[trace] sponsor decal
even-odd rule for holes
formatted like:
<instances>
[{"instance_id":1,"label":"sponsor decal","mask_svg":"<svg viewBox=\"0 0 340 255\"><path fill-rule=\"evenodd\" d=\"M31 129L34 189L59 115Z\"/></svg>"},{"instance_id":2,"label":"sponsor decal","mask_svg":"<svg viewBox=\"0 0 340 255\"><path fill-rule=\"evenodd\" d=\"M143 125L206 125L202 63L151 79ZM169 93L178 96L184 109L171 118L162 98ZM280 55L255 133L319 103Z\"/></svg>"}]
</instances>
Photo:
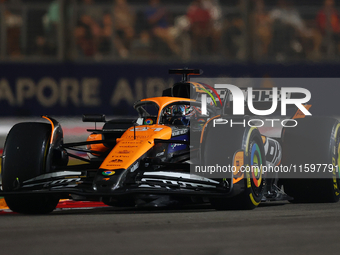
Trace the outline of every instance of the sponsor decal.
<instances>
[{"instance_id":1,"label":"sponsor decal","mask_svg":"<svg viewBox=\"0 0 340 255\"><path fill-rule=\"evenodd\" d=\"M177 147L178 146L182 146L183 144L178 143L174 143L172 144L171 145L172 150L173 149ZM185 141L185 140L184 139L184 141Z\"/></svg>"},{"instance_id":2,"label":"sponsor decal","mask_svg":"<svg viewBox=\"0 0 340 255\"><path fill-rule=\"evenodd\" d=\"M122 150L117 152L120 154L129 154L132 152L128 150Z\"/></svg>"},{"instance_id":3,"label":"sponsor decal","mask_svg":"<svg viewBox=\"0 0 340 255\"><path fill-rule=\"evenodd\" d=\"M171 143L168 148L169 149L169 153L175 152L183 149L186 149L188 145L187 144L175 143ZM179 140L188 141L188 135L182 135L175 138L178 138L175 140Z\"/></svg>"},{"instance_id":4,"label":"sponsor decal","mask_svg":"<svg viewBox=\"0 0 340 255\"><path fill-rule=\"evenodd\" d=\"M144 123L144 124L148 125L152 125L153 124L153 120L149 118L145 120Z\"/></svg>"},{"instance_id":5,"label":"sponsor decal","mask_svg":"<svg viewBox=\"0 0 340 255\"><path fill-rule=\"evenodd\" d=\"M107 170L105 171L104 171L101 173L105 176L110 176L115 174L115 171Z\"/></svg>"},{"instance_id":6,"label":"sponsor decal","mask_svg":"<svg viewBox=\"0 0 340 255\"><path fill-rule=\"evenodd\" d=\"M132 141L122 141L119 143L120 145L123 144L138 144L142 143L142 141L138 141L134 140Z\"/></svg>"},{"instance_id":7,"label":"sponsor decal","mask_svg":"<svg viewBox=\"0 0 340 255\"><path fill-rule=\"evenodd\" d=\"M50 184L50 186L57 185L66 185L72 182L77 182L81 181L81 178L70 178L68 179L64 179L52 181Z\"/></svg>"},{"instance_id":8,"label":"sponsor decal","mask_svg":"<svg viewBox=\"0 0 340 255\"><path fill-rule=\"evenodd\" d=\"M135 129L131 129L128 131L147 131L152 129L154 132L158 132L164 129L162 128L158 128L154 127L150 128L146 127L136 127Z\"/></svg>"},{"instance_id":9,"label":"sponsor decal","mask_svg":"<svg viewBox=\"0 0 340 255\"><path fill-rule=\"evenodd\" d=\"M110 162L119 163L124 161L120 159L115 159L110 161Z\"/></svg>"},{"instance_id":10,"label":"sponsor decal","mask_svg":"<svg viewBox=\"0 0 340 255\"><path fill-rule=\"evenodd\" d=\"M65 187L74 187L77 185L82 183L81 178L70 178L66 179L61 179L52 181L35 183L33 184L24 184L23 187L31 187L41 185L43 185L44 188L50 187L54 188Z\"/></svg>"},{"instance_id":11,"label":"sponsor decal","mask_svg":"<svg viewBox=\"0 0 340 255\"><path fill-rule=\"evenodd\" d=\"M151 135L145 136L136 135L136 139L146 139L151 137ZM134 139L134 136L133 135L129 135L128 137L127 135L127 138L132 139Z\"/></svg>"},{"instance_id":12,"label":"sponsor decal","mask_svg":"<svg viewBox=\"0 0 340 255\"><path fill-rule=\"evenodd\" d=\"M200 118L202 119L199 119L197 120L200 126L203 127L206 121L207 120Z\"/></svg>"},{"instance_id":13,"label":"sponsor decal","mask_svg":"<svg viewBox=\"0 0 340 255\"><path fill-rule=\"evenodd\" d=\"M181 129L173 128L172 131L172 136L177 136L182 135L188 133L188 129Z\"/></svg>"},{"instance_id":14,"label":"sponsor decal","mask_svg":"<svg viewBox=\"0 0 340 255\"><path fill-rule=\"evenodd\" d=\"M114 155L110 158L129 158L129 156L127 155Z\"/></svg>"}]
</instances>

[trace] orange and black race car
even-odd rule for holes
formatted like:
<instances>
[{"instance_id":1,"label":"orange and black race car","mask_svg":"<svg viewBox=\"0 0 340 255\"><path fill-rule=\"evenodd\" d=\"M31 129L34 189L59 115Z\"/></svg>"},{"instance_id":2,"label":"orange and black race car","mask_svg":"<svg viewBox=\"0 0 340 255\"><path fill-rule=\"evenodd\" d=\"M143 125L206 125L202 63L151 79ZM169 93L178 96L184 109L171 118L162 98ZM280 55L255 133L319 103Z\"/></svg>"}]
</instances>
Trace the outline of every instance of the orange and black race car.
<instances>
[{"instance_id":1,"label":"orange and black race car","mask_svg":"<svg viewBox=\"0 0 340 255\"><path fill-rule=\"evenodd\" d=\"M338 172L340 134L338 121L331 118L297 118L301 113L295 114L297 126L283 128L281 137L272 138L261 134L255 121L252 125L236 125L238 123L251 123L251 117L247 111L244 116L234 116L230 114L232 109L230 91L226 90L217 91L210 85L189 81L189 75L201 74L200 70L181 69L170 70L170 74L182 74L182 80L163 92L163 96L140 100L133 105L139 116L136 120L114 120L106 121L104 115L83 115L83 122L104 122L103 128L88 130L90 134L86 142L64 143L62 126L54 119L44 115L45 123L28 122L16 124L10 131L7 137L2 158L2 194L11 210L21 213L48 213L54 210L59 200L65 198L100 201L112 206L176 206L192 203L211 203L215 209L254 209L261 201L286 200L297 202L329 201L334 202L339 201ZM284 173L300 173L308 169L317 167L321 164L322 169L320 178L285 178ZM77 158L82 164L69 164L69 158ZM74 152L86 152L88 157L81 157ZM233 122L235 125L224 125Z\"/></svg>"}]
</instances>

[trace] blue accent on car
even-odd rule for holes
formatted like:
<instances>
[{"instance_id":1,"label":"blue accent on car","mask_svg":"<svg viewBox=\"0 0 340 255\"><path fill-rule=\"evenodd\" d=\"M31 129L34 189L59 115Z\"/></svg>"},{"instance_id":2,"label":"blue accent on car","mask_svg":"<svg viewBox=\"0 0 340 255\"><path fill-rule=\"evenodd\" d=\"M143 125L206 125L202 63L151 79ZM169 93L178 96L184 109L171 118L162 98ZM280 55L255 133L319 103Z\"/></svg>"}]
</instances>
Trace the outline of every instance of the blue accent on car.
<instances>
[{"instance_id":1,"label":"blue accent on car","mask_svg":"<svg viewBox=\"0 0 340 255\"><path fill-rule=\"evenodd\" d=\"M188 145L187 144L171 143L168 147L168 153L171 153L186 149L187 149ZM189 141L189 137L188 134L184 134L186 135L175 136L177 137L172 137L171 140L176 140Z\"/></svg>"}]
</instances>

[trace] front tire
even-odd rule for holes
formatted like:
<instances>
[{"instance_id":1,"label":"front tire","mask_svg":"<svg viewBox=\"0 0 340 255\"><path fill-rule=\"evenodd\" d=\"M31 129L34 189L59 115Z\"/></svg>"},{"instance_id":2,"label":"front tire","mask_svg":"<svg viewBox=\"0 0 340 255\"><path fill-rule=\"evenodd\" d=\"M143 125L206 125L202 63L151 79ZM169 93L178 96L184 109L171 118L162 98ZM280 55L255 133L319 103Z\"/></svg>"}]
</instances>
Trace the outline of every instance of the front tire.
<instances>
[{"instance_id":1,"label":"front tire","mask_svg":"<svg viewBox=\"0 0 340 255\"><path fill-rule=\"evenodd\" d=\"M20 189L21 184L25 181L45 173L46 171L46 162L51 134L51 125L43 123L18 123L10 131L6 139L3 153L2 168L2 185L4 191L16 191ZM56 207L59 201L59 198L52 195L12 195L4 197L9 208L15 212L29 214L44 214L52 212Z\"/></svg>"},{"instance_id":2,"label":"front tire","mask_svg":"<svg viewBox=\"0 0 340 255\"><path fill-rule=\"evenodd\" d=\"M245 158L245 165L246 169L243 180L239 181L244 185L244 190L242 193L230 198L215 198L211 199L211 203L214 208L218 210L251 210L256 208L260 203L263 196L263 191L264 185L263 178L262 165L266 165L265 155L263 145L259 131L255 129L248 132L252 132L249 138L248 149L247 147Z\"/></svg>"},{"instance_id":3,"label":"front tire","mask_svg":"<svg viewBox=\"0 0 340 255\"><path fill-rule=\"evenodd\" d=\"M236 184L235 182L233 186L238 186L240 191L231 190L235 194L231 197L213 197L209 199L213 207L218 210L248 210L256 208L262 200L264 184L262 173L262 165L266 165L266 161L265 157L264 148L261 136L257 128L242 127L231 127L227 125L217 125L214 127L209 126L207 130L202 149L202 156L205 166L213 166L217 164L223 166L234 165L233 158L236 152L242 150L244 153L244 161L243 168L248 171L244 171L243 179L238 179ZM236 182L236 180L234 179L231 181Z\"/></svg>"}]
</instances>

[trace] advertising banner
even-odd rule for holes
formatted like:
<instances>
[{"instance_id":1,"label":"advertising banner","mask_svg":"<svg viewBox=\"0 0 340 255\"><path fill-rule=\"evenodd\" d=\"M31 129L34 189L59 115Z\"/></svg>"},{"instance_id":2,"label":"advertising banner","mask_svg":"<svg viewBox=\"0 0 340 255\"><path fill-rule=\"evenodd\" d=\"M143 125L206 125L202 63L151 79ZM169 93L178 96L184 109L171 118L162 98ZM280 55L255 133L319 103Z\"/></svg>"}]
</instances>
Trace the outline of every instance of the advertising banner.
<instances>
[{"instance_id":1,"label":"advertising banner","mask_svg":"<svg viewBox=\"0 0 340 255\"><path fill-rule=\"evenodd\" d=\"M116 63L86 64L64 63L45 64L19 63L1 63L0 68L0 116L28 116L51 115L71 116L86 113L102 113L108 115L134 115L133 104L136 100L161 95L162 91L170 86L176 81L180 80L180 77L168 74L168 68L183 68L183 63L163 64L154 63L142 64ZM189 63L184 66L203 69L204 73L202 77L268 77L266 84L259 84L259 86L271 86L269 77L338 77L339 65L273 65L265 64L261 65L249 64L213 64ZM326 106L336 101L340 92L340 86L334 83L327 84L324 79L322 84L313 83L308 89L318 98L317 103ZM330 115L337 115L339 111L336 107L325 107L318 110L328 109Z\"/></svg>"}]
</instances>

